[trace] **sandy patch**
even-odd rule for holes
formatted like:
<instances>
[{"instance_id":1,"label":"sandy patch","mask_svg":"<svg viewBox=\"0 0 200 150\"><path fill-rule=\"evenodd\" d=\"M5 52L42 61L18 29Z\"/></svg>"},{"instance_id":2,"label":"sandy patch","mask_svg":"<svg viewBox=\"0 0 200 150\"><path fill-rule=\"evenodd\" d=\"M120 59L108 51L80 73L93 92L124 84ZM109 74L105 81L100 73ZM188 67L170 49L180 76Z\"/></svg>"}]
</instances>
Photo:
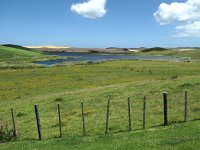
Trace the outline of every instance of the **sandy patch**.
<instances>
[{"instance_id":1,"label":"sandy patch","mask_svg":"<svg viewBox=\"0 0 200 150\"><path fill-rule=\"evenodd\" d=\"M56 49L67 48L71 48L67 46L58 46L48 45L46 46L26 46L24 47L31 48L47 48Z\"/></svg>"}]
</instances>

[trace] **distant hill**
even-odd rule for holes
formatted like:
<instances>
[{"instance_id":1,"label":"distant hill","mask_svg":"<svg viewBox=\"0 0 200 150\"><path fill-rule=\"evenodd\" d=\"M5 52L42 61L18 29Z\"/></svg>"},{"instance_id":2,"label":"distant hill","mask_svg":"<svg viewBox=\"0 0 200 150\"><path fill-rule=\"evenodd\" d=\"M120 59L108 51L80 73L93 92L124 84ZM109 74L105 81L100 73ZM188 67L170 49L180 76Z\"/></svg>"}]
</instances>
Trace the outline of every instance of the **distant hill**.
<instances>
[{"instance_id":1,"label":"distant hill","mask_svg":"<svg viewBox=\"0 0 200 150\"><path fill-rule=\"evenodd\" d=\"M177 47L177 49L200 49L200 47Z\"/></svg>"},{"instance_id":2,"label":"distant hill","mask_svg":"<svg viewBox=\"0 0 200 150\"><path fill-rule=\"evenodd\" d=\"M6 44L2 45L2 46L14 48L26 50L32 50L32 49L18 45L10 44Z\"/></svg>"},{"instance_id":3,"label":"distant hill","mask_svg":"<svg viewBox=\"0 0 200 150\"><path fill-rule=\"evenodd\" d=\"M5 45L0 46L0 60L8 59L12 59L16 58L14 59L27 58L31 58L36 56L39 57L37 56L42 56L42 53L38 51L27 48L22 46L9 44L5 44Z\"/></svg>"},{"instance_id":4,"label":"distant hill","mask_svg":"<svg viewBox=\"0 0 200 150\"><path fill-rule=\"evenodd\" d=\"M159 47L152 47L154 48L149 48L142 50L142 52L146 52L159 51L169 51L170 49Z\"/></svg>"},{"instance_id":5,"label":"distant hill","mask_svg":"<svg viewBox=\"0 0 200 150\"><path fill-rule=\"evenodd\" d=\"M49 49L62 49L71 48L67 46L57 46L51 45L47 45L45 46L26 46L27 48L40 49L44 48Z\"/></svg>"}]
</instances>

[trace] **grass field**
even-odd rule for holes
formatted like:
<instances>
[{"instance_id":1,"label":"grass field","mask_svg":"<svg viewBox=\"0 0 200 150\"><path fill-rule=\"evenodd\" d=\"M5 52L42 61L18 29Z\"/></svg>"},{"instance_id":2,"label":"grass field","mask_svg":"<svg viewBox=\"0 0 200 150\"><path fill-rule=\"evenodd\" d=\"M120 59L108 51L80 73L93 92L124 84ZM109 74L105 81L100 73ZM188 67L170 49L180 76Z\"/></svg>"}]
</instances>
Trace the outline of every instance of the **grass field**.
<instances>
[{"instance_id":1,"label":"grass field","mask_svg":"<svg viewBox=\"0 0 200 150\"><path fill-rule=\"evenodd\" d=\"M0 51L1 51L0 55L1 61L0 59L1 63L3 61L23 61L27 60L29 61L35 58L36 57L41 57L42 55L42 53L31 50L20 49L15 47L5 46L0 46Z\"/></svg>"},{"instance_id":2,"label":"grass field","mask_svg":"<svg viewBox=\"0 0 200 150\"><path fill-rule=\"evenodd\" d=\"M22 141L10 143L4 143L0 145L2 150L7 149L25 150L30 149L42 150L47 149L51 149L55 150L66 149L74 150L79 149L87 150L91 149L100 149L104 150L115 149L129 149L158 150L156 149L169 150L171 149L176 150L187 150L189 149L198 150L200 146L199 142L200 138L199 136L200 132L200 124L198 120L194 122L190 122L182 124L173 125L168 127L162 127L154 128L143 131L139 131L119 133L115 134L106 135L100 135L83 137L79 136L73 137L66 137L62 139L51 139L39 142L40 141Z\"/></svg>"},{"instance_id":3,"label":"grass field","mask_svg":"<svg viewBox=\"0 0 200 150\"><path fill-rule=\"evenodd\" d=\"M158 55L171 56L182 57L186 58L190 58L194 60L200 60L200 51L199 49L193 50L183 51L175 50L163 49L159 50L161 49L156 50L152 49L147 49L146 51L137 53L137 54L144 55Z\"/></svg>"},{"instance_id":4,"label":"grass field","mask_svg":"<svg viewBox=\"0 0 200 150\"><path fill-rule=\"evenodd\" d=\"M200 62L177 62L143 61L121 60L119 61L111 61L94 64L76 64L68 66L57 66L46 68L22 69L4 69L0 71L0 78L1 82L0 87L0 104L1 120L8 121L10 130L12 128L11 124L10 107L14 108L17 128L19 136L19 141L0 144L1 149L101 149L179 149L198 149L200 145L198 145L200 129L200 95L199 91L200 85ZM163 101L162 94L164 91L168 92L169 98L169 120L170 126L163 128ZM34 104L38 104L40 113L43 136L43 141L37 142L37 130L35 121ZM147 122L145 131L142 130L142 101L143 95L147 95ZM188 96L189 122L183 124L184 98L184 91L188 89ZM107 97L110 97L111 101L109 124L109 134L105 136L105 124ZM57 112L57 103L61 104L61 111L63 131L63 139L54 138L59 136ZM82 137L82 128L80 102L84 102L84 107L86 126L86 137ZM128 132L127 96L131 97L131 107L132 131ZM190 52L186 57L192 57ZM198 55L198 50L195 55Z\"/></svg>"},{"instance_id":5,"label":"grass field","mask_svg":"<svg viewBox=\"0 0 200 150\"><path fill-rule=\"evenodd\" d=\"M49 56L44 52L39 51L16 45L13 45L9 44L7 45L0 45L0 69L21 69L26 68L28 69L33 68L44 67L41 65L37 65L32 62L39 61L50 60L61 59L65 59L68 57L54 56Z\"/></svg>"}]
</instances>

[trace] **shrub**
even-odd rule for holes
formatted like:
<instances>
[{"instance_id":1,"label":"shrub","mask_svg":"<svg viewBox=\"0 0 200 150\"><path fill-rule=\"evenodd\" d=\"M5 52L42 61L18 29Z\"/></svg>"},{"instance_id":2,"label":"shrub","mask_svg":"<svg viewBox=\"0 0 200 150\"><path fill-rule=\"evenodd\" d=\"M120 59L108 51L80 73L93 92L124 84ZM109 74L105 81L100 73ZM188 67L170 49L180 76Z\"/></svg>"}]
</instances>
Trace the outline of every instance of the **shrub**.
<instances>
[{"instance_id":1,"label":"shrub","mask_svg":"<svg viewBox=\"0 0 200 150\"><path fill-rule=\"evenodd\" d=\"M26 116L26 114L22 112L20 112L15 116L19 117Z\"/></svg>"},{"instance_id":2,"label":"shrub","mask_svg":"<svg viewBox=\"0 0 200 150\"><path fill-rule=\"evenodd\" d=\"M193 85L193 84L189 82L186 82L181 85L183 87L188 87Z\"/></svg>"},{"instance_id":3,"label":"shrub","mask_svg":"<svg viewBox=\"0 0 200 150\"><path fill-rule=\"evenodd\" d=\"M53 101L55 102L59 102L63 101L63 98L59 97L60 98L57 98Z\"/></svg>"},{"instance_id":4,"label":"shrub","mask_svg":"<svg viewBox=\"0 0 200 150\"><path fill-rule=\"evenodd\" d=\"M177 79L178 77L178 75L175 75L171 76L171 79Z\"/></svg>"},{"instance_id":5,"label":"shrub","mask_svg":"<svg viewBox=\"0 0 200 150\"><path fill-rule=\"evenodd\" d=\"M0 142L6 142L11 141L14 137L13 138L13 134L12 130L10 130L6 129L5 124L4 125L1 121L0 124Z\"/></svg>"}]
</instances>

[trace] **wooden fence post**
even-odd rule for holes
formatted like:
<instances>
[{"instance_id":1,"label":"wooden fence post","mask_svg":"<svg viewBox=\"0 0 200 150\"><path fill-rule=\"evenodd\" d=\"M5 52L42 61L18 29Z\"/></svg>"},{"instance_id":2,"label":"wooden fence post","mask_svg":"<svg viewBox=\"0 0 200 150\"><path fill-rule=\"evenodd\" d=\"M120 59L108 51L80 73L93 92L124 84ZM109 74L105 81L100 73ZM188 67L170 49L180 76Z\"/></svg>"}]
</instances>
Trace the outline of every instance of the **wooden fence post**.
<instances>
[{"instance_id":1,"label":"wooden fence post","mask_svg":"<svg viewBox=\"0 0 200 150\"><path fill-rule=\"evenodd\" d=\"M62 128L61 117L60 108L60 104L57 105L58 109L58 119L59 127L60 135L60 139L62 136Z\"/></svg>"},{"instance_id":2,"label":"wooden fence post","mask_svg":"<svg viewBox=\"0 0 200 150\"><path fill-rule=\"evenodd\" d=\"M42 138L42 135L41 126L39 113L38 109L38 105L36 105L38 104L34 105L36 118L37 123L38 135L39 140L43 139Z\"/></svg>"},{"instance_id":3,"label":"wooden fence post","mask_svg":"<svg viewBox=\"0 0 200 150\"><path fill-rule=\"evenodd\" d=\"M188 109L187 111L188 99L188 93L189 92L185 91L184 100L185 101L184 106L184 120L186 123L187 119L187 115Z\"/></svg>"},{"instance_id":4,"label":"wooden fence post","mask_svg":"<svg viewBox=\"0 0 200 150\"><path fill-rule=\"evenodd\" d=\"M144 96L143 99L143 129L145 129L146 121L146 96Z\"/></svg>"},{"instance_id":5,"label":"wooden fence post","mask_svg":"<svg viewBox=\"0 0 200 150\"><path fill-rule=\"evenodd\" d=\"M128 126L130 132L131 130L131 114L130 101L130 97L128 97Z\"/></svg>"},{"instance_id":6,"label":"wooden fence post","mask_svg":"<svg viewBox=\"0 0 200 150\"><path fill-rule=\"evenodd\" d=\"M8 134L8 121L6 121L6 130Z\"/></svg>"},{"instance_id":7,"label":"wooden fence post","mask_svg":"<svg viewBox=\"0 0 200 150\"><path fill-rule=\"evenodd\" d=\"M83 131L83 135L84 137L86 133L85 132L85 122L84 113L84 109L83 102L81 102L81 106L82 116L82 121Z\"/></svg>"},{"instance_id":8,"label":"wooden fence post","mask_svg":"<svg viewBox=\"0 0 200 150\"><path fill-rule=\"evenodd\" d=\"M167 126L168 124L168 109L167 102L168 104L167 100L168 102L167 96L167 92L165 92L163 93L164 105L164 126Z\"/></svg>"},{"instance_id":9,"label":"wooden fence post","mask_svg":"<svg viewBox=\"0 0 200 150\"><path fill-rule=\"evenodd\" d=\"M108 128L109 118L109 114L110 102L110 98L108 98L107 105L106 119L106 129L105 134L109 133L108 132Z\"/></svg>"},{"instance_id":10,"label":"wooden fence post","mask_svg":"<svg viewBox=\"0 0 200 150\"><path fill-rule=\"evenodd\" d=\"M13 126L13 135L15 138L16 139L17 139L17 135L16 126L14 114L13 108L11 108L11 113Z\"/></svg>"}]
</instances>

